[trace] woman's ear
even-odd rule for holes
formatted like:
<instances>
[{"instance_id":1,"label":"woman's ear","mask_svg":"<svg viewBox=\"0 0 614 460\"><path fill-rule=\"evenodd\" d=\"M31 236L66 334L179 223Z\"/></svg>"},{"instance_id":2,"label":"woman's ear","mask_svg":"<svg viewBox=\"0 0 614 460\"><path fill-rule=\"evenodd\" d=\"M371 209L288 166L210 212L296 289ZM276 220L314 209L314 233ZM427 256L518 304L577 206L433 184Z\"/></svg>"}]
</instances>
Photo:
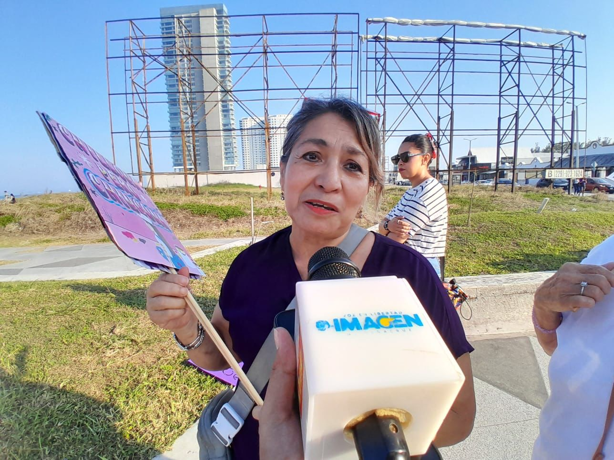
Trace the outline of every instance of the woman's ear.
<instances>
[{"instance_id":1,"label":"woman's ear","mask_svg":"<svg viewBox=\"0 0 614 460\"><path fill-rule=\"evenodd\" d=\"M280 186L283 193L285 179L285 175L286 163L284 162L280 162Z\"/></svg>"}]
</instances>

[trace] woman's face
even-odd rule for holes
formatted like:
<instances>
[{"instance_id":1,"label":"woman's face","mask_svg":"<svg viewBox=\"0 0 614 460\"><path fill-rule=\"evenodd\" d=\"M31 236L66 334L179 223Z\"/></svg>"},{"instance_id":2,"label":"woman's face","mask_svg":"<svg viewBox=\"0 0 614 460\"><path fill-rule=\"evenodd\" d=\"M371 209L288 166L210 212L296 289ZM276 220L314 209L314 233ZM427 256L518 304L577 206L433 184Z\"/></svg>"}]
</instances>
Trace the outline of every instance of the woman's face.
<instances>
[{"instance_id":1,"label":"woman's face","mask_svg":"<svg viewBox=\"0 0 614 460\"><path fill-rule=\"evenodd\" d=\"M281 164L281 186L284 193L286 209L292 220L292 227L308 234L332 238L338 237L347 231L365 200L369 189L369 165L368 158L361 146L353 126L336 114L328 113L314 119L308 123L292 149L287 162Z\"/></svg>"},{"instance_id":2,"label":"woman's face","mask_svg":"<svg viewBox=\"0 0 614 460\"><path fill-rule=\"evenodd\" d=\"M429 155L418 155L409 158L407 162L398 161L398 170L401 177L411 182L414 179L420 177L428 166ZM415 154L419 154L422 152L412 143L409 142L401 144L398 150L398 154L405 152L409 152L410 155Z\"/></svg>"}]
</instances>

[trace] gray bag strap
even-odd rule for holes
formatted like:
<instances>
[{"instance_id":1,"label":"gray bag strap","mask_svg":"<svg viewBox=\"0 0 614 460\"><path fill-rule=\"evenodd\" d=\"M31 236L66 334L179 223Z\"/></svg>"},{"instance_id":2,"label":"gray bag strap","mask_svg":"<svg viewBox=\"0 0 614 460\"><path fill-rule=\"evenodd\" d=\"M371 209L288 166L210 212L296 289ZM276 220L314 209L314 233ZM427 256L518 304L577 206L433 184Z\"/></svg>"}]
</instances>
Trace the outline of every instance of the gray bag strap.
<instances>
[{"instance_id":1,"label":"gray bag strap","mask_svg":"<svg viewBox=\"0 0 614 460\"><path fill-rule=\"evenodd\" d=\"M271 331L257 355L248 372L247 376L257 391L261 392L268 382L276 354L276 348L274 342L273 331ZM217 437L226 445L230 444L242 425L242 421L236 420L233 413L221 410L217 420L213 424L212 428ZM244 421L249 415L255 404L239 383L232 397L227 403L238 416ZM350 230L338 247L349 255L353 253L369 231L352 223ZM296 297L294 297L288 306L286 310L296 309ZM225 420L219 420L223 416Z\"/></svg>"}]
</instances>

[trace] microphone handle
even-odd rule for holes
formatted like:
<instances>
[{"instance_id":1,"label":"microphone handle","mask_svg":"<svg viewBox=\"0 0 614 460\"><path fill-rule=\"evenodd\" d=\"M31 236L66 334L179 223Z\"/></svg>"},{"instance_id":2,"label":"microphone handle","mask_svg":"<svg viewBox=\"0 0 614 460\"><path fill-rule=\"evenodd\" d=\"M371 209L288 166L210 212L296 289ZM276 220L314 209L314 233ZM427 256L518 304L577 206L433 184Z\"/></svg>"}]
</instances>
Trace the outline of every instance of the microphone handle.
<instances>
[{"instance_id":1,"label":"microphone handle","mask_svg":"<svg viewBox=\"0 0 614 460\"><path fill-rule=\"evenodd\" d=\"M362 421L356 424L352 429L353 438L358 455L360 460L373 460L377 459L394 460L410 460L410 455L408 447L401 424L397 418L391 415L387 416L378 416L374 413Z\"/></svg>"}]
</instances>

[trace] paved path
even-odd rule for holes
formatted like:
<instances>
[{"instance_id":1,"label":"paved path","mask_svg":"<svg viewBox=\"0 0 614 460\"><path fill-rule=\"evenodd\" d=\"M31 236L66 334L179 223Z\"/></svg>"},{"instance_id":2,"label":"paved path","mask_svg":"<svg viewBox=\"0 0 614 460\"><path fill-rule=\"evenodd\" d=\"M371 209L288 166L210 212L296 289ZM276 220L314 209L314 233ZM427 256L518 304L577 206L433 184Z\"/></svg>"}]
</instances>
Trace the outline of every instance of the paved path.
<instances>
[{"instance_id":1,"label":"paved path","mask_svg":"<svg viewBox=\"0 0 614 460\"><path fill-rule=\"evenodd\" d=\"M475 349L472 357L477 403L477 415L473 432L469 438L461 444L441 450L445 458L463 460L516 460L529 459L533 443L538 433L538 420L539 412L547 397L549 387L547 373L548 358L538 345L536 339L527 333L528 329L525 324L521 329L524 333L514 330L514 337L508 337L510 330L497 327L497 334L469 337ZM99 244L40 248L10 248L0 249L0 260L16 260L14 264L0 266L0 282L50 280L70 280L142 275L152 272L135 265L111 244ZM488 277L474 277L458 278L459 283L467 289L473 289L474 284L485 290L491 284L499 288L541 279L550 275L545 273ZM170 451L155 458L161 460L179 459L183 460L198 459L195 425L178 439ZM217 246L194 254L195 258L229 247L248 244L249 238L238 239L198 240L183 242L187 246ZM468 332L472 329L470 321L465 323Z\"/></svg>"},{"instance_id":2,"label":"paved path","mask_svg":"<svg viewBox=\"0 0 614 460\"><path fill-rule=\"evenodd\" d=\"M80 245L40 247L34 248L0 248L0 261L13 261L17 262L0 266L0 282L58 280L70 280L138 276L150 273L153 271L138 266L117 249L113 243ZM235 246L247 244L252 238L227 238L225 239L212 239L190 240L183 242L186 247L195 246L215 246L191 255L196 259L216 251Z\"/></svg>"}]
</instances>

